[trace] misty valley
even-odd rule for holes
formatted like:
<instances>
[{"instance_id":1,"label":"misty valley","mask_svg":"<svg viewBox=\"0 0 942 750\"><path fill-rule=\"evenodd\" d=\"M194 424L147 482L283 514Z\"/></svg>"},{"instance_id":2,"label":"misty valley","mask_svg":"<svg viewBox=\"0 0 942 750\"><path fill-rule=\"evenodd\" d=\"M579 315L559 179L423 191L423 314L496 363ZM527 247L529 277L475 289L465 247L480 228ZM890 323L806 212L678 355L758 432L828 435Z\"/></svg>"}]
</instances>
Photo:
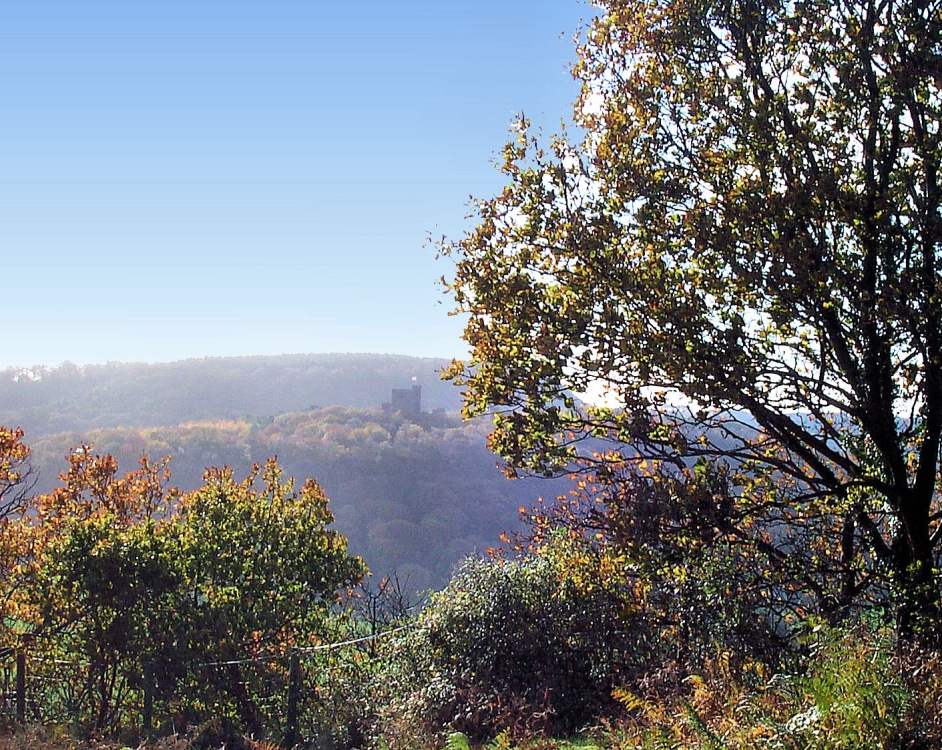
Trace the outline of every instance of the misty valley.
<instances>
[{"instance_id":1,"label":"misty valley","mask_svg":"<svg viewBox=\"0 0 942 750\"><path fill-rule=\"evenodd\" d=\"M507 480L487 446L488 420L461 421L459 392L437 375L447 361L375 355L295 355L280 357L221 358L152 365L126 364L80 367L71 365L6 372L0 383L0 408L9 424L23 427L38 475L34 493L46 493L55 488L71 448L88 443L95 453L113 455L122 471L134 470L143 455L155 460L170 456L171 485L187 491L198 487L207 468L229 466L239 480L256 465L276 456L284 473L300 483L309 477L316 479L329 499L337 530L349 539L350 551L364 558L374 577L396 576L413 594L443 587L462 558L501 545L500 534L517 528L520 507L530 507L539 496L565 491L567 482L535 479ZM408 389L420 382L421 402L417 411L393 409L390 400L393 389Z\"/></svg>"}]
</instances>

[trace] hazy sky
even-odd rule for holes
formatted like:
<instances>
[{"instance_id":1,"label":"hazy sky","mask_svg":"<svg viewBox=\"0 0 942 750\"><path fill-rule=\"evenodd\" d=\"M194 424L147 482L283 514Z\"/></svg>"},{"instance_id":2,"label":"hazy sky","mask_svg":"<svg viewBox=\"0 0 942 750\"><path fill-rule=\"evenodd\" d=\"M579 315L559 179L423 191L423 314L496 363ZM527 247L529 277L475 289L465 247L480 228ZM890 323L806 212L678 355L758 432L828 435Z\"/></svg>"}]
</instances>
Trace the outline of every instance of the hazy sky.
<instances>
[{"instance_id":1,"label":"hazy sky","mask_svg":"<svg viewBox=\"0 0 942 750\"><path fill-rule=\"evenodd\" d=\"M424 243L428 234L458 236L466 226L468 196L489 196L502 186L493 164L516 110L554 130L569 113L578 88L567 71L575 55L571 36L593 10L577 0L368 0L344 3L315 0L33 0L4 3L0 11L0 247L7 314L0 366L72 362L162 361L205 356L347 351L462 356L461 321L446 316L451 304L434 281L449 270Z\"/></svg>"}]
</instances>

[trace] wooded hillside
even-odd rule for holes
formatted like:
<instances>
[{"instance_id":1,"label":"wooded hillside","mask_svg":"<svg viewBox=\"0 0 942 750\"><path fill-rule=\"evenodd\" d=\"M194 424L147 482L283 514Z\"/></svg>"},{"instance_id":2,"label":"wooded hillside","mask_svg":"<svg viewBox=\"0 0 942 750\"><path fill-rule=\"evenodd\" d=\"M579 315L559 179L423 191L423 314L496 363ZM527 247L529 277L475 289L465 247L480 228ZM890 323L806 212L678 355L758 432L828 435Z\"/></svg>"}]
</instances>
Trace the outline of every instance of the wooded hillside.
<instances>
[{"instance_id":1,"label":"wooded hillside","mask_svg":"<svg viewBox=\"0 0 942 750\"><path fill-rule=\"evenodd\" d=\"M66 456L75 445L90 443L96 453L114 455L123 471L132 469L144 454L156 459L171 456L172 484L186 491L197 488L207 467L228 465L239 477L276 455L287 476L317 478L330 500L339 531L350 539L351 552L363 556L376 576L398 574L414 590L444 587L455 565L467 554L500 545L500 533L516 527L519 507L529 507L540 494L552 496L565 485L532 479L513 483L503 476L496 457L486 449L487 419L465 424L458 416L430 410L458 410L459 390L439 380L436 372L446 361L374 355L301 355L195 360L162 365L127 364L6 371L0 382L0 409L6 421L24 428L39 475L35 492L49 492L67 466ZM381 410L394 388L411 385L413 376L421 384L423 414L406 417Z\"/></svg>"}]
</instances>

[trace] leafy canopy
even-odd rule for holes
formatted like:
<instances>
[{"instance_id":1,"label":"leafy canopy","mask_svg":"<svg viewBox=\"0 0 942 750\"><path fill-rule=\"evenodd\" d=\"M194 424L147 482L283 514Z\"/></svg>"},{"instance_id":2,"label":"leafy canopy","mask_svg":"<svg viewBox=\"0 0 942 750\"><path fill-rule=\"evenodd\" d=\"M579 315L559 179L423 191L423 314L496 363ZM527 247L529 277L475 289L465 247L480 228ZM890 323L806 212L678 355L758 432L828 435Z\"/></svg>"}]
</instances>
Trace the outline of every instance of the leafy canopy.
<instances>
[{"instance_id":1,"label":"leafy canopy","mask_svg":"<svg viewBox=\"0 0 942 750\"><path fill-rule=\"evenodd\" d=\"M346 539L331 527L334 520L325 494L312 479L297 490L273 459L238 483L229 468L207 470L202 488L184 494L169 486L169 460L154 462L142 457L138 468L121 476L113 456L95 454L88 445L72 450L59 488L34 498L3 530L15 543L7 607L25 633L35 665L70 663L76 672L61 693L44 695L46 712L66 695L64 714L100 731L118 726L135 714L145 669L149 669L163 711L179 710L194 722L221 716L257 734L266 729L257 691L286 676L277 659L292 648L318 642L331 632L341 592L367 574L362 560L347 553ZM258 668L248 678L237 667L258 658Z\"/></svg>"},{"instance_id":2,"label":"leafy canopy","mask_svg":"<svg viewBox=\"0 0 942 750\"><path fill-rule=\"evenodd\" d=\"M602 436L630 446L627 455L661 459L679 469L693 456L725 461L742 473L733 484L739 500L767 509L767 518L794 528L815 524L815 534L831 541L829 588L844 608L865 593L894 592L903 625L939 614L934 555L940 532L936 497L942 427L942 192L938 183L942 65L942 11L937 1L805 0L600 0L600 13L587 30L574 73L583 83L575 118L582 137L555 136L547 145L523 118L500 166L508 183L500 196L476 203L478 226L464 238L442 247L458 264L450 287L461 311L471 314L465 334L473 355L449 374L466 388L466 414L496 410L493 445L514 467L549 473L571 467L575 459L604 468L606 461L578 449L583 438ZM573 394L595 393L594 403L575 400Z\"/></svg>"}]
</instances>

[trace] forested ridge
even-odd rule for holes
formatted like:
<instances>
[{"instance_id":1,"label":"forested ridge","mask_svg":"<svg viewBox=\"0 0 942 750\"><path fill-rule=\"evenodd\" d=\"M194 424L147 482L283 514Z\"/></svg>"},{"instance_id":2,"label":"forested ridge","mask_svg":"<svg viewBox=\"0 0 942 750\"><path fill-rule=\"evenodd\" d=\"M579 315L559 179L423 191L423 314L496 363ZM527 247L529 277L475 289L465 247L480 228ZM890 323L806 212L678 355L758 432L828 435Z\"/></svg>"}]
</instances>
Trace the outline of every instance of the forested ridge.
<instances>
[{"instance_id":1,"label":"forested ridge","mask_svg":"<svg viewBox=\"0 0 942 750\"><path fill-rule=\"evenodd\" d=\"M455 413L460 407L460 392L438 376L449 360L373 354L301 354L295 355L191 359L168 363L113 363L81 366L70 363L12 368L0 372L0 410L7 424L22 426L32 438L51 433L83 431L97 428L170 426L202 420L262 417L319 406L346 406L374 409L389 401L391 389L410 386L413 377L422 386L424 410L444 409Z\"/></svg>"},{"instance_id":2,"label":"forested ridge","mask_svg":"<svg viewBox=\"0 0 942 750\"><path fill-rule=\"evenodd\" d=\"M315 477L330 498L337 529L349 539L351 551L363 557L377 577L397 575L413 593L444 586L457 564L467 555L499 546L501 533L519 527L519 507L530 507L541 493L549 497L564 489L563 484L535 479L518 482L508 480L485 444L489 427L485 419L465 424L457 415L429 414L406 417L373 409L334 406L249 419L222 419L190 422L170 427L126 427L67 432L44 436L32 441L33 464L39 471L35 492L50 492L67 466L66 458L75 445L90 444L96 453L113 455L121 467L133 468L144 454L154 459L170 457L171 484L187 492L199 487L207 467L230 466L238 476L276 456L286 477Z\"/></svg>"},{"instance_id":3,"label":"forested ridge","mask_svg":"<svg viewBox=\"0 0 942 750\"><path fill-rule=\"evenodd\" d=\"M37 494L53 490L74 446L88 443L97 453L113 455L121 468L133 468L144 454L152 459L169 457L173 485L187 491L198 487L207 468L229 466L240 476L275 455L287 477L315 477L330 497L339 530L349 538L352 551L364 557L377 576L397 574L414 591L442 587L464 555L499 546L501 533L517 527L520 507L529 507L540 494L552 495L560 485L537 481L510 483L498 467L499 459L487 450L488 420L465 423L457 416L461 391L438 376L448 361L362 353L201 359L162 364L112 363L105 365L10 368L0 375L0 410L7 424L22 427L33 452ZM422 414L405 416L382 411L394 388L410 388L415 382L422 387Z\"/></svg>"}]
</instances>

